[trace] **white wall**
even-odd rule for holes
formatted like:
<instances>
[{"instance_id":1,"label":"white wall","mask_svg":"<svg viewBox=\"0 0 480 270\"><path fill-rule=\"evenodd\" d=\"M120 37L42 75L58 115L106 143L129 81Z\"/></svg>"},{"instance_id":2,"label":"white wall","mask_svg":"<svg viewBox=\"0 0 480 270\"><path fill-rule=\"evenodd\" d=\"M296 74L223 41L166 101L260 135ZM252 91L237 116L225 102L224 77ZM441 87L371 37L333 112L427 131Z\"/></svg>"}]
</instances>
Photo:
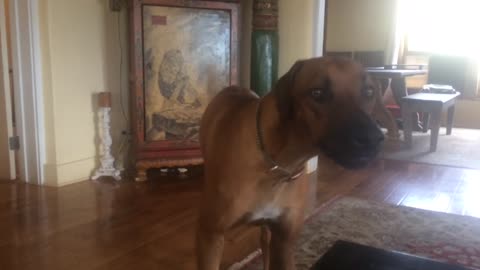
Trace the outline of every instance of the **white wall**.
<instances>
[{"instance_id":1,"label":"white wall","mask_svg":"<svg viewBox=\"0 0 480 270\"><path fill-rule=\"evenodd\" d=\"M88 0L42 0L40 8L43 71L47 151L47 163L45 167L47 184L58 186L88 179L98 161L99 150L98 146L96 93L103 91L111 91L113 99L112 132L114 139L113 150L117 149L121 132L127 125L120 111L120 90L122 89L124 98L128 96L128 65L127 22L124 10L120 15L120 31L122 36L119 43L117 24L118 13L109 12L108 1ZM123 67L120 71L120 56L123 56ZM120 44L124 53L120 54Z\"/></svg>"},{"instance_id":2,"label":"white wall","mask_svg":"<svg viewBox=\"0 0 480 270\"><path fill-rule=\"evenodd\" d=\"M391 42L390 38L393 33L392 30L394 28L396 0L329 0L327 7L327 31L326 49L330 51L378 50L386 50Z\"/></svg>"}]
</instances>

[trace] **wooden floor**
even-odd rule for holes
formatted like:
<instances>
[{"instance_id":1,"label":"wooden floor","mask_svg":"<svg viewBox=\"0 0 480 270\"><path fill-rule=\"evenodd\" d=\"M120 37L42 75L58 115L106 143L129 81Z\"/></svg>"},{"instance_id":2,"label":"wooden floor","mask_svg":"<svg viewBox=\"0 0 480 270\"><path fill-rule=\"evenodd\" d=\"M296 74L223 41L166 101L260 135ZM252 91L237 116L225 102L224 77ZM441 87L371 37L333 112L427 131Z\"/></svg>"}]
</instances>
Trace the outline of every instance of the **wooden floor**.
<instances>
[{"instance_id":1,"label":"wooden floor","mask_svg":"<svg viewBox=\"0 0 480 270\"><path fill-rule=\"evenodd\" d=\"M119 183L106 179L96 182L87 181L58 189L32 186L18 183L0 181L0 269L66 269L70 270L81 269L164 269L168 270L194 269L193 235L201 176L184 179L161 178L143 183L128 182ZM345 195L426 209L480 217L480 171L447 167L433 166L395 161L379 161L369 169L353 172L345 171L340 169L320 174L318 183L312 176L316 198L315 205L319 205L337 196ZM227 265L243 257L254 249L257 243L257 230L246 230L242 228L228 234L223 264Z\"/></svg>"}]
</instances>

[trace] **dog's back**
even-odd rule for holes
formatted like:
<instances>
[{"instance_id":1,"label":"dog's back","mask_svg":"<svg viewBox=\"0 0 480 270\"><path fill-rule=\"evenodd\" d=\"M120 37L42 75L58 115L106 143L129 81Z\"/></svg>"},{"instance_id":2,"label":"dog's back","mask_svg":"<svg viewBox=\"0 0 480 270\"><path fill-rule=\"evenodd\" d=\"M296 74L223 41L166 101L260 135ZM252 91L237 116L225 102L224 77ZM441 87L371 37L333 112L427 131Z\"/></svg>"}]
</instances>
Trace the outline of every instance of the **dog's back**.
<instances>
[{"instance_id":1,"label":"dog's back","mask_svg":"<svg viewBox=\"0 0 480 270\"><path fill-rule=\"evenodd\" d=\"M203 157L205 161L205 167L208 168L211 164L217 162L213 159L221 159L225 158L226 152L230 149L231 144L235 143L235 139L242 139L242 130L239 130L244 127L240 122L245 121L245 114L254 113L254 105L258 97L255 93L250 90L236 86L230 86L219 92L211 101L207 107L202 117L200 128L200 141Z\"/></svg>"}]
</instances>

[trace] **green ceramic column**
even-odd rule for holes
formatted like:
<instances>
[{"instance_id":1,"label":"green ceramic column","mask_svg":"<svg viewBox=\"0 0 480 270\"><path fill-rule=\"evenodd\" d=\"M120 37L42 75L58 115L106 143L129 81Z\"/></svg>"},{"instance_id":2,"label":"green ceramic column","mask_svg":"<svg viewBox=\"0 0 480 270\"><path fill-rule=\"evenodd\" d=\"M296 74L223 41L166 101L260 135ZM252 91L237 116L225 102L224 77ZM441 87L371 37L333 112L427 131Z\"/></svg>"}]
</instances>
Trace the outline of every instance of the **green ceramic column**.
<instances>
[{"instance_id":1,"label":"green ceramic column","mask_svg":"<svg viewBox=\"0 0 480 270\"><path fill-rule=\"evenodd\" d=\"M252 33L251 56L251 87L259 96L263 96L271 90L278 77L278 45L279 41L278 32L278 0L253 0L253 24Z\"/></svg>"}]
</instances>

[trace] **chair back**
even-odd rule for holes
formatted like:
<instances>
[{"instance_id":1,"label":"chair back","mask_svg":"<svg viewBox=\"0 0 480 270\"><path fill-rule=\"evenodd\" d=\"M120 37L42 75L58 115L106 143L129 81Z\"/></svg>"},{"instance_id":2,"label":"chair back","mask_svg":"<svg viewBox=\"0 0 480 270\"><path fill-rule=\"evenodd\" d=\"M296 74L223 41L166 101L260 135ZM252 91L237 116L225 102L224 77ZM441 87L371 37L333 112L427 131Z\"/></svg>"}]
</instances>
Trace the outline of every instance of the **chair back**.
<instances>
[{"instance_id":1,"label":"chair back","mask_svg":"<svg viewBox=\"0 0 480 270\"><path fill-rule=\"evenodd\" d=\"M360 63L365 67L384 67L384 51L326 51L325 55L328 56L338 57L352 59Z\"/></svg>"},{"instance_id":2,"label":"chair back","mask_svg":"<svg viewBox=\"0 0 480 270\"><path fill-rule=\"evenodd\" d=\"M428 70L428 84L433 84L448 85L452 86L455 90L461 93L465 88L466 79L468 64L468 59L465 57L453 56L437 55L433 55L429 57Z\"/></svg>"},{"instance_id":3,"label":"chair back","mask_svg":"<svg viewBox=\"0 0 480 270\"><path fill-rule=\"evenodd\" d=\"M384 52L382 51L355 51L353 55L354 60L358 61L360 63L365 67L376 67L383 66L384 64Z\"/></svg>"}]
</instances>

